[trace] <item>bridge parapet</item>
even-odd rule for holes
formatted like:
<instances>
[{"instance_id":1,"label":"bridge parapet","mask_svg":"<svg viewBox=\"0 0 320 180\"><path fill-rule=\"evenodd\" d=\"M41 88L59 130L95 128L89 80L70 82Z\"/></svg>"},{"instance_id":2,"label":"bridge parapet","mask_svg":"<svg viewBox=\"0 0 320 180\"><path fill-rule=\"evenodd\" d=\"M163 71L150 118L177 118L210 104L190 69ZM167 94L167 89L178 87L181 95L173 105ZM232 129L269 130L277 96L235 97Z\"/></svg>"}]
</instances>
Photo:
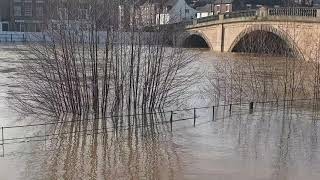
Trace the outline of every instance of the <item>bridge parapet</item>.
<instances>
[{"instance_id":1,"label":"bridge parapet","mask_svg":"<svg viewBox=\"0 0 320 180\"><path fill-rule=\"evenodd\" d=\"M224 19L234 18L243 17L250 17L255 16L257 15L257 11L255 10L251 10L247 11L239 11L222 14L224 15Z\"/></svg>"},{"instance_id":2,"label":"bridge parapet","mask_svg":"<svg viewBox=\"0 0 320 180\"><path fill-rule=\"evenodd\" d=\"M192 26L192 25L212 23L215 24L232 22L232 18L235 21L239 21L237 20L245 18L248 20L252 20L256 19L255 17L259 18L280 19L286 18L291 21L294 20L292 17L295 17L295 19L299 20L303 19L307 21L320 21L320 9L314 8L298 8L294 7L290 8L267 8L263 7L257 10L239 11L216 15L209 16L193 20L193 23L191 23L187 24Z\"/></svg>"},{"instance_id":3,"label":"bridge parapet","mask_svg":"<svg viewBox=\"0 0 320 180\"><path fill-rule=\"evenodd\" d=\"M314 8L299 8L293 7L291 8L269 8L268 11L268 15L271 16L291 16L314 17L319 17L320 15L318 12L318 9Z\"/></svg>"},{"instance_id":4,"label":"bridge parapet","mask_svg":"<svg viewBox=\"0 0 320 180\"><path fill-rule=\"evenodd\" d=\"M197 19L196 23L201 23L206 22L215 21L219 20L219 15L211 15L213 16L209 16Z\"/></svg>"}]
</instances>

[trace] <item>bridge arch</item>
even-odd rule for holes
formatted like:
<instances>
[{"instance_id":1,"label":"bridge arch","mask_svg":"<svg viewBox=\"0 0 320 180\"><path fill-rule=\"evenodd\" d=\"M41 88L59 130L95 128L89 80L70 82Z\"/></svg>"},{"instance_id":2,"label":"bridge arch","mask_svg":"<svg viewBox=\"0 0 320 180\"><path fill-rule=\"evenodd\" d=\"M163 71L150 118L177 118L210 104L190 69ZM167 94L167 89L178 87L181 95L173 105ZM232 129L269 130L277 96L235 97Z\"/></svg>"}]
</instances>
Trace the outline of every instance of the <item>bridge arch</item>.
<instances>
[{"instance_id":1,"label":"bridge arch","mask_svg":"<svg viewBox=\"0 0 320 180\"><path fill-rule=\"evenodd\" d=\"M196 31L192 31L194 32L189 32L189 33L185 35L180 44L181 47L188 48L205 48L212 49L211 46L210 42L208 38L204 33Z\"/></svg>"},{"instance_id":2,"label":"bridge arch","mask_svg":"<svg viewBox=\"0 0 320 180\"><path fill-rule=\"evenodd\" d=\"M233 41L228 51L229 52L245 52L256 53L277 54L281 54L289 52L293 56L299 57L303 57L302 53L293 39L285 32L281 30L270 25L262 24L264 25L253 25L244 29L243 31L239 33ZM244 44L247 47L243 47Z\"/></svg>"}]
</instances>

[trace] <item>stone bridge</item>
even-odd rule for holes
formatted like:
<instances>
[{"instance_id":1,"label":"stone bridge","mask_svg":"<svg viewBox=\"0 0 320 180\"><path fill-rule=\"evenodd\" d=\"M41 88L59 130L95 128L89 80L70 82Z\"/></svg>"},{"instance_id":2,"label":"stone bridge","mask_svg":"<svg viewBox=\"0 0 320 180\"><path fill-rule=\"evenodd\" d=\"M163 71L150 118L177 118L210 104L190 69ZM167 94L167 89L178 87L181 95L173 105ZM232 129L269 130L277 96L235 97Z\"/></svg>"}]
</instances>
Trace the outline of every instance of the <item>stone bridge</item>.
<instances>
[{"instance_id":1,"label":"stone bridge","mask_svg":"<svg viewBox=\"0 0 320 180\"><path fill-rule=\"evenodd\" d=\"M289 51L295 55L307 60L318 60L320 57L320 10L313 8L262 8L258 10L241 12L236 12L207 17L199 19L186 23L184 33L180 34L175 42L180 46L187 47L209 47L211 50L219 52L271 52L281 50L285 53Z\"/></svg>"}]
</instances>

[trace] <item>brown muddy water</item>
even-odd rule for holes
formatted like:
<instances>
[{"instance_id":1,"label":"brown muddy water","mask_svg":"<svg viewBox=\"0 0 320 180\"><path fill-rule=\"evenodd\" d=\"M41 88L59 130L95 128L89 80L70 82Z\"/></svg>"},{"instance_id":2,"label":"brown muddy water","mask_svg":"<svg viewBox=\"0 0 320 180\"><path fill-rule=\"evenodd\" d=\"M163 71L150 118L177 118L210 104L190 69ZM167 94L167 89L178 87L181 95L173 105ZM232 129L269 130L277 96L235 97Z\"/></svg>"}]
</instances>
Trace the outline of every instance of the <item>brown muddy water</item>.
<instances>
[{"instance_id":1,"label":"brown muddy water","mask_svg":"<svg viewBox=\"0 0 320 180\"><path fill-rule=\"evenodd\" d=\"M197 119L195 128L193 124L193 119L173 123L173 132L169 130L168 124L158 126L152 131L152 135L141 131L134 133L127 131L117 135L113 133L83 136L81 133L49 138L45 141L32 142L25 138L14 144L4 144L5 156L0 158L0 180L23 179L112 179L165 179L242 180L298 180L302 179L311 180L320 180L320 125L319 110L312 107L313 101L301 100L285 107L269 103L256 105L253 114L249 113L247 104L232 107L231 114L227 106L215 109L215 120L212 119L212 109L197 110ZM35 123L31 117L19 117L9 104L7 99L11 91L18 89L16 77L19 72L17 65L20 56L12 47L0 46L0 126L8 126ZM208 77L213 76L212 72L217 70L217 64L224 62L224 58L211 52L202 52L196 63L192 68L197 70L203 74L197 86L193 88L194 94L186 103L184 107L198 107L207 106L216 101L216 92L205 84ZM6 129L4 133L5 138L22 137L43 134L43 128L35 127L21 128ZM270 94L259 94L255 92L249 92L245 99L249 101L251 96L256 96L262 99L271 99ZM193 111L173 115L175 119L193 117ZM222 55L233 62L241 63L240 59L247 56ZM269 58L260 58L261 62ZM2 154L2 146L0 146L0 154ZM230 100L224 97L225 102Z\"/></svg>"}]
</instances>

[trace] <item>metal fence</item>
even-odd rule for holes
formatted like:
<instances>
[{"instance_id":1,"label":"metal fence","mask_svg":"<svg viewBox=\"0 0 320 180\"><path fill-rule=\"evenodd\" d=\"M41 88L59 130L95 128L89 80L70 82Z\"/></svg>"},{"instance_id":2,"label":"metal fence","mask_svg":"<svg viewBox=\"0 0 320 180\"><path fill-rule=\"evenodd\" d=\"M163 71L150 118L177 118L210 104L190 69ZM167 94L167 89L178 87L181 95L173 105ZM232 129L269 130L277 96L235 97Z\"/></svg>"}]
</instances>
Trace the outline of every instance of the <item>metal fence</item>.
<instances>
[{"instance_id":1,"label":"metal fence","mask_svg":"<svg viewBox=\"0 0 320 180\"><path fill-rule=\"evenodd\" d=\"M12 43L19 42L26 42L27 38L26 38L25 34L21 33L23 34L9 33L5 33L7 34L0 34L0 42L8 42Z\"/></svg>"},{"instance_id":2,"label":"metal fence","mask_svg":"<svg viewBox=\"0 0 320 180\"><path fill-rule=\"evenodd\" d=\"M226 104L220 105L180 109L169 111L161 111L149 113L128 115L114 116L107 117L103 120L115 118L126 118L124 119L135 118L150 115L161 116L161 120L153 123L145 124L137 124L125 122L117 128L123 130L128 130L131 128L144 128L153 126L154 127L160 125L166 125L169 131L173 132L174 124L178 122L187 121L191 122L193 127L196 127L200 117L207 117L207 122L212 121L216 121L223 118L226 118L226 115L230 116L244 114L250 114L257 112L264 111L267 104L277 110L284 102L299 102L306 101L308 102L315 99L298 99L294 100L258 102L240 103ZM83 119L81 120L74 120L59 122L51 122L36 124L23 125L15 126L1 127L1 135L0 144L2 151L0 156L5 157L5 145L16 144L30 142L43 141L46 145L46 142L55 139L57 139L61 136L66 135L70 135L78 133L84 133L84 135L90 135L114 132L118 130L111 126L102 126L102 119ZM21 136L14 135L13 137L5 133L11 130L14 130L20 132L27 132ZM70 127L77 123L83 123L84 121L90 125L85 128L79 126L76 128L65 128ZM61 132L57 130L59 126L69 130ZM93 123L99 120L97 127ZM37 132L37 134L33 133Z\"/></svg>"}]
</instances>

